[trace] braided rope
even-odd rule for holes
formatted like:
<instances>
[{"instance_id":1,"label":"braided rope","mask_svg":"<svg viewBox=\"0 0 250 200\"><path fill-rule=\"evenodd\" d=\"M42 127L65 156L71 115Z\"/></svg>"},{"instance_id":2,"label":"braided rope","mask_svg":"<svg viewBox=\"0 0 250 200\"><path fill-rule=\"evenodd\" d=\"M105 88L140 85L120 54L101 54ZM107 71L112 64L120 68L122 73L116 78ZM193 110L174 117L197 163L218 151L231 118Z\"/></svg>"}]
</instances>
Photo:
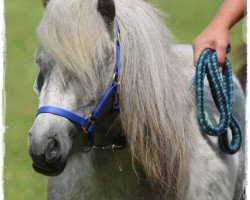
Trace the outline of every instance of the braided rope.
<instances>
[{"instance_id":1,"label":"braided rope","mask_svg":"<svg viewBox=\"0 0 250 200\"><path fill-rule=\"evenodd\" d=\"M222 74L221 76L219 72L217 61L217 57L215 51L210 49L206 49L201 55L198 61L195 78L195 87L196 99L198 111L198 120L200 127L204 133L213 136L218 136L219 144L220 148L224 153L229 154L233 154L237 152L240 148L242 139L241 134L240 126L235 118L232 114L232 109L234 94L234 87L231 64L226 57L225 63ZM217 108L220 113L220 122L216 125L212 124L207 118L206 113L206 106L204 90L204 81L206 74L208 80L212 96L214 101ZM228 134L228 128L230 128L232 132L232 139L229 143ZM227 51L230 52L230 46Z\"/></svg>"}]
</instances>

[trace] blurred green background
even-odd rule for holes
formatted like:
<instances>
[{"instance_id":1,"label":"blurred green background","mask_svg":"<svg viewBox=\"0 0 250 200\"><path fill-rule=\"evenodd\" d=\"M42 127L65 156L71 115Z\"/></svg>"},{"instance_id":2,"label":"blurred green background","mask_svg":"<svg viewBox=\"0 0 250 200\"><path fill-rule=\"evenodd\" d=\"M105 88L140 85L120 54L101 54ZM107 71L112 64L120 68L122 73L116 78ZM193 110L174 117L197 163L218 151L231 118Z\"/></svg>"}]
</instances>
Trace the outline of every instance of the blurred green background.
<instances>
[{"instance_id":1,"label":"blurred green background","mask_svg":"<svg viewBox=\"0 0 250 200\"><path fill-rule=\"evenodd\" d=\"M23 1L17 0L7 0L5 3L5 10L7 46L6 73L5 79L7 99L5 146L4 185L5 199L10 200L41 200L47 199L47 182L46 177L34 172L31 165L31 160L27 151L27 134L35 117L37 105L37 98L32 89L34 79L36 74L34 66L34 53L38 43L36 35L36 29L42 16L43 9L41 1L37 0L27 0ZM168 25L180 43L191 43L194 38L202 31L213 17L223 0L152 0L153 4L168 14ZM232 29L230 38L233 49L230 56L234 69L236 72L241 63L234 58L237 53L238 46L243 43L242 35L242 21Z\"/></svg>"}]
</instances>

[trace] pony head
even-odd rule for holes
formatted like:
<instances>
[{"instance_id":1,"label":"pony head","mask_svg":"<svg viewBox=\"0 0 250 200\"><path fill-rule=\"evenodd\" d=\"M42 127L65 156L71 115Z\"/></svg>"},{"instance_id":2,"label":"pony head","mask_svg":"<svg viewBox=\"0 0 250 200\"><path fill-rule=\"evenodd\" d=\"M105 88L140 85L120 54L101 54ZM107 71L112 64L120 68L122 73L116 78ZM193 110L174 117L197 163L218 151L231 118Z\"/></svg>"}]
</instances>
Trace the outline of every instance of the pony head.
<instances>
[{"instance_id":1,"label":"pony head","mask_svg":"<svg viewBox=\"0 0 250 200\"><path fill-rule=\"evenodd\" d=\"M54 0L49 2L45 1L45 13L42 21L38 29L38 34L41 40L41 44L36 53L36 62L38 66L39 73L35 83L34 87L39 96L39 107L47 105L61 108L75 113L81 116L88 116L107 87L112 78L113 68L115 60L115 44L116 38L114 21L115 17L115 9L114 2L109 0L101 0L90 3L86 1L72 0L68 1ZM88 136L83 134L81 128L64 118L50 114L39 114L36 119L29 133L29 152L32 158L34 169L46 175L59 175L64 169L68 159L78 146L87 148L89 143ZM105 121L105 125L100 131L108 131L111 122Z\"/></svg>"}]
</instances>

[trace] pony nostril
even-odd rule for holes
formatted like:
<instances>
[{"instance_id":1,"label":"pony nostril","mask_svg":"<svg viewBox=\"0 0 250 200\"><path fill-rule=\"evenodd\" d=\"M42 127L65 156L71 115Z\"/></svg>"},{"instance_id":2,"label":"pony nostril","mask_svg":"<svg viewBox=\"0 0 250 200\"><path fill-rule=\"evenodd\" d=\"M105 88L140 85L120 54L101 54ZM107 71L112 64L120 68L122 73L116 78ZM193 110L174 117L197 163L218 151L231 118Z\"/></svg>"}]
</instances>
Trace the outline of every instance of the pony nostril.
<instances>
[{"instance_id":1,"label":"pony nostril","mask_svg":"<svg viewBox=\"0 0 250 200\"><path fill-rule=\"evenodd\" d=\"M55 162L59 159L60 155L60 147L59 143L56 139L52 138L49 138L48 141L47 145L45 147L45 156L46 162L51 164Z\"/></svg>"}]
</instances>

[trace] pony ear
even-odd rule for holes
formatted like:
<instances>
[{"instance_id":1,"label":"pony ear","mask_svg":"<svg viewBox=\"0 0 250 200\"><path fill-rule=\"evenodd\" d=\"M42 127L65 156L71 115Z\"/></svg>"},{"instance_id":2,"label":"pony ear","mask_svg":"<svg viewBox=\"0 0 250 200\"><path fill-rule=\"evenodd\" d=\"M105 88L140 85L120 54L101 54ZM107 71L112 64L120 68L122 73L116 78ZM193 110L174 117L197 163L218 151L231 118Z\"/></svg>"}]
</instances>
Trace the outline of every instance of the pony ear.
<instances>
[{"instance_id":1,"label":"pony ear","mask_svg":"<svg viewBox=\"0 0 250 200\"><path fill-rule=\"evenodd\" d=\"M115 17L116 12L115 8L115 4L113 0L98 0L97 11L98 9L98 11L102 16L105 22L109 25L112 23Z\"/></svg>"},{"instance_id":2,"label":"pony ear","mask_svg":"<svg viewBox=\"0 0 250 200\"><path fill-rule=\"evenodd\" d=\"M42 0L44 8L46 7L49 1L50 0Z\"/></svg>"}]
</instances>

